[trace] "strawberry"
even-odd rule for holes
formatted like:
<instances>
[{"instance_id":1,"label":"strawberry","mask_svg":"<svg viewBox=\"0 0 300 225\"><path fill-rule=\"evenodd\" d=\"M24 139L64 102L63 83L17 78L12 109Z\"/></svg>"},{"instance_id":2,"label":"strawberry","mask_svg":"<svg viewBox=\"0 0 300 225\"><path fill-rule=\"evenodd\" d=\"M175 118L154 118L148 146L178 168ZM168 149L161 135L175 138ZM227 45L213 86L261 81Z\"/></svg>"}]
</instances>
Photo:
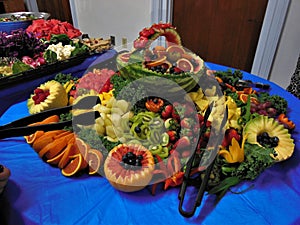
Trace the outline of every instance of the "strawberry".
<instances>
[{"instance_id":1,"label":"strawberry","mask_svg":"<svg viewBox=\"0 0 300 225\"><path fill-rule=\"evenodd\" d=\"M138 49L140 48L144 48L148 42L148 41L147 37L141 36L140 38L135 40L134 43L134 48Z\"/></svg>"},{"instance_id":2,"label":"strawberry","mask_svg":"<svg viewBox=\"0 0 300 225\"><path fill-rule=\"evenodd\" d=\"M194 126L195 121L191 118L183 118L180 122L180 126L183 128L192 128L193 124Z\"/></svg>"},{"instance_id":3,"label":"strawberry","mask_svg":"<svg viewBox=\"0 0 300 225\"><path fill-rule=\"evenodd\" d=\"M233 128L229 128L231 129L226 130L224 138L222 142L222 146L225 147L229 146L231 144L232 138L234 138L238 141L240 141L241 137L240 134L238 134L237 130Z\"/></svg>"},{"instance_id":4,"label":"strawberry","mask_svg":"<svg viewBox=\"0 0 300 225\"><path fill-rule=\"evenodd\" d=\"M165 119L170 118L172 114L173 108L174 107L170 104L169 104L165 106L161 113L162 118Z\"/></svg>"},{"instance_id":5,"label":"strawberry","mask_svg":"<svg viewBox=\"0 0 300 225\"><path fill-rule=\"evenodd\" d=\"M173 118L178 121L180 121L180 116L175 108L174 107L171 114L172 118Z\"/></svg>"},{"instance_id":6,"label":"strawberry","mask_svg":"<svg viewBox=\"0 0 300 225\"><path fill-rule=\"evenodd\" d=\"M185 108L184 115L185 116L189 117L190 116L195 112L195 108L190 104L186 104L184 108Z\"/></svg>"},{"instance_id":7,"label":"strawberry","mask_svg":"<svg viewBox=\"0 0 300 225\"><path fill-rule=\"evenodd\" d=\"M170 131L167 131L167 133L169 136L169 141L172 142L176 141L177 139L177 135L176 131L172 130L168 130Z\"/></svg>"},{"instance_id":8,"label":"strawberry","mask_svg":"<svg viewBox=\"0 0 300 225\"><path fill-rule=\"evenodd\" d=\"M190 128L182 128L180 132L181 135L189 136L189 137L193 135L193 130Z\"/></svg>"},{"instance_id":9,"label":"strawberry","mask_svg":"<svg viewBox=\"0 0 300 225\"><path fill-rule=\"evenodd\" d=\"M177 141L174 146L175 149L176 147L176 150L184 150L189 147L190 147L191 143L191 142L188 136L183 136L178 140Z\"/></svg>"},{"instance_id":10,"label":"strawberry","mask_svg":"<svg viewBox=\"0 0 300 225\"><path fill-rule=\"evenodd\" d=\"M155 32L156 31L152 28L145 28L138 34L143 37L147 37L147 38L154 34Z\"/></svg>"}]
</instances>

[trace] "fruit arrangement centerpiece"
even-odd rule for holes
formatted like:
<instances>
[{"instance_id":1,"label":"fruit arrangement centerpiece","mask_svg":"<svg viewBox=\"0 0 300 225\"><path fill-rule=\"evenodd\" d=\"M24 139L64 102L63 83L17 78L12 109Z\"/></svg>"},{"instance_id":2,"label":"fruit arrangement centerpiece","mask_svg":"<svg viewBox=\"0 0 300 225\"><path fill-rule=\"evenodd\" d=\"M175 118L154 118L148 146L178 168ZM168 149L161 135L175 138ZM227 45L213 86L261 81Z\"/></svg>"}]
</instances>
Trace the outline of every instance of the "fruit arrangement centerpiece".
<instances>
[{"instance_id":1,"label":"fruit arrangement centerpiece","mask_svg":"<svg viewBox=\"0 0 300 225\"><path fill-rule=\"evenodd\" d=\"M117 57L117 65L119 69L120 75L126 79L132 80L138 80L146 85L147 85L147 90L157 92L157 88L162 88L161 92L167 89L166 95L168 93L173 95L177 93L179 89L183 89L186 91L190 91L198 82L200 78L205 72L206 68L202 59L182 46L180 37L175 28L169 24L155 24L148 28L144 28L139 34L139 37L133 42L134 49L130 52L124 52ZM160 37L165 37L166 41L166 46L156 46L151 50L151 44ZM155 83L155 88L151 85Z\"/></svg>"},{"instance_id":2,"label":"fruit arrangement centerpiece","mask_svg":"<svg viewBox=\"0 0 300 225\"><path fill-rule=\"evenodd\" d=\"M64 176L73 176L86 172L92 175L99 174L106 177L113 187L121 191L134 192L150 186L154 195L159 183L163 183L163 190L182 185L186 168L191 155L195 153L191 174L199 174L197 186L202 180L206 168L213 163L206 190L211 194L216 194L220 199L229 188L245 180L254 180L267 168L292 156L294 149L294 141L290 136L296 125L288 119L287 101L278 95L271 95L260 85L254 86L243 80L243 74L240 70L212 71L205 67L201 58L183 48L180 44L180 39L173 25L159 23L142 30L139 37L134 43L134 49L130 52L120 53L116 60L118 71L102 68L94 69L78 79L69 74L58 74L52 83L56 85L43 84L34 91L28 102L29 112L34 113L57 107L54 102L62 106L73 104L91 96L98 96L100 100L89 109L72 109L69 113L53 116L38 123L46 123L62 121L75 115L79 115L90 111L97 111L101 117L94 118L95 122L90 125L80 125L76 124L63 130L44 132L40 131L25 137L42 159L60 168ZM159 36L166 36L166 47L156 46L151 49L149 44ZM224 116L226 120L225 127L220 127ZM205 113L211 109L209 117L205 119ZM58 94L63 88L66 95ZM200 127L206 128L200 135ZM221 135L220 144L216 141ZM214 147L218 151L211 151Z\"/></svg>"}]
</instances>

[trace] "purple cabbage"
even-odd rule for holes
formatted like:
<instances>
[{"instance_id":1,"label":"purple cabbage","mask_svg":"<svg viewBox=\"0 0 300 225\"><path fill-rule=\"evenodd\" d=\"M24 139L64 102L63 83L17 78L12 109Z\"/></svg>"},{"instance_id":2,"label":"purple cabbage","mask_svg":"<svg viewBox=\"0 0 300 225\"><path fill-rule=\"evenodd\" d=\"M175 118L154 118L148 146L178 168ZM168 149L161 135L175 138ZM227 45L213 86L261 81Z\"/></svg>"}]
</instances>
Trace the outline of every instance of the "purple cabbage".
<instances>
[{"instance_id":1,"label":"purple cabbage","mask_svg":"<svg viewBox=\"0 0 300 225\"><path fill-rule=\"evenodd\" d=\"M47 44L43 43L41 39L36 38L33 34L28 33L24 30L23 29L19 29L19 30L12 31L9 35L5 32L0 32L0 57L15 57L21 60L23 56L28 56L33 58L40 54L40 53L44 52L47 47Z\"/></svg>"}]
</instances>

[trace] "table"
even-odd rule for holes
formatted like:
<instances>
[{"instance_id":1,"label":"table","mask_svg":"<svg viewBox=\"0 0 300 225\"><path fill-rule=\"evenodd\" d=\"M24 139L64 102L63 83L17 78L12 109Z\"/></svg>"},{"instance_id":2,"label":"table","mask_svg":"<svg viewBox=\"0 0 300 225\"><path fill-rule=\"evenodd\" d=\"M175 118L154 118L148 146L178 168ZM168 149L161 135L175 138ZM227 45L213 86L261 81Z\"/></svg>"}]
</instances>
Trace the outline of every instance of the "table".
<instances>
[{"instance_id":1,"label":"table","mask_svg":"<svg viewBox=\"0 0 300 225\"><path fill-rule=\"evenodd\" d=\"M280 95L288 100L290 108L289 116L295 123L297 128L293 135L296 144L296 148L293 157L272 167L264 172L253 182L244 182L234 188L233 191L242 191L254 184L254 187L241 194L227 193L218 204L214 205L214 196L205 195L202 204L197 210L194 217L190 218L182 217L178 211L178 188L171 188L165 192L159 186L153 197L147 188L135 193L125 193L115 190L106 179L98 176L82 176L71 178L64 177L59 170L42 161L22 137L0 140L0 162L10 168L12 174L0 202L0 223L16 225L23 224L123 224L204 224L208 225L223 224L244 224L275 225L300 224L300 193L299 189L300 181L300 166L299 162L300 152L299 137L300 117L300 103L298 99L275 84L245 72L243 77L258 82L263 82L271 85L270 93ZM28 115L25 101L11 106L0 119L0 125ZM229 68L207 62L210 69L225 70Z\"/></svg>"}]
</instances>

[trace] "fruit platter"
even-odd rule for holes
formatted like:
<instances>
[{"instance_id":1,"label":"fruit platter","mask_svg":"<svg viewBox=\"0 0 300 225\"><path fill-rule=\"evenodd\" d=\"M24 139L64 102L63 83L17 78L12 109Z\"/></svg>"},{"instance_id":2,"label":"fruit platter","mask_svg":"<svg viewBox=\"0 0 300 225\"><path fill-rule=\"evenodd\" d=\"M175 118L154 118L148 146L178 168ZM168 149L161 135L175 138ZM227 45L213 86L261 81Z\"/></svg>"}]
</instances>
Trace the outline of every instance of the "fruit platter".
<instances>
[{"instance_id":1,"label":"fruit platter","mask_svg":"<svg viewBox=\"0 0 300 225\"><path fill-rule=\"evenodd\" d=\"M181 189L187 185L197 189L204 184L204 191L211 195L215 195L217 202L235 186L245 181L255 181L263 173L271 167L294 156L295 145L292 135L296 125L289 117L287 101L281 96L269 93L269 85L244 79L242 70L219 71L210 69L201 58L182 46L180 37L175 27L167 23L159 23L143 29L133 44L133 50L119 53L116 59L116 69L94 68L78 79L70 74L57 74L54 79L48 81L35 88L27 101L29 117L24 119L31 130L24 133L15 133L16 136L22 135L42 161L60 170L63 176L77 178L84 175L95 176L107 180L114 189L133 195L148 187L152 196L162 191L167 194L168 190L176 188ZM9 129L13 129L13 123L1 128L0 138L6 138ZM159 37L165 37L165 45L153 45ZM180 211L183 216L190 217L195 213L190 214Z\"/></svg>"},{"instance_id":2,"label":"fruit platter","mask_svg":"<svg viewBox=\"0 0 300 225\"><path fill-rule=\"evenodd\" d=\"M60 21L56 19L52 19L48 20L44 19L36 19L25 29L15 29L10 32L0 31L0 44L1 48L0 55L0 87L6 87L21 81L22 79L31 80L38 77L51 74L81 63L89 56L95 54L100 54L112 48L112 44L110 39L96 38L90 37L86 34L82 34L80 30L74 27L70 23Z\"/></svg>"}]
</instances>

